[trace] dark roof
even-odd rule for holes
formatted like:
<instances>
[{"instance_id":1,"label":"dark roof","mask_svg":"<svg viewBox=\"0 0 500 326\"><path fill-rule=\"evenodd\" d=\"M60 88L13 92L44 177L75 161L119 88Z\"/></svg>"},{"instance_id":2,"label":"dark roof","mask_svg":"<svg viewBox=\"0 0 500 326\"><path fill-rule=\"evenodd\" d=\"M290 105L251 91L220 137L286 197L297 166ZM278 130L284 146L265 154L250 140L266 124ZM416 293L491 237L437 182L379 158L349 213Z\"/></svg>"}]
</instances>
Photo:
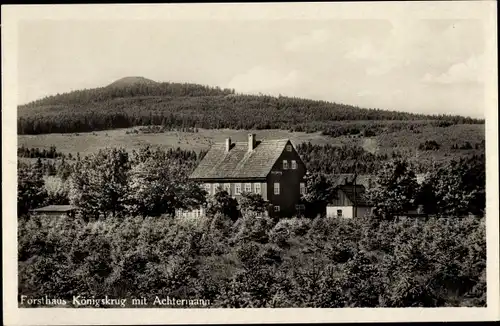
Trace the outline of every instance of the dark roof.
<instances>
[{"instance_id":1,"label":"dark roof","mask_svg":"<svg viewBox=\"0 0 500 326\"><path fill-rule=\"evenodd\" d=\"M66 212L74 210L78 208L78 207L71 205L51 205L47 206L31 210L34 212Z\"/></svg>"},{"instance_id":2,"label":"dark roof","mask_svg":"<svg viewBox=\"0 0 500 326\"><path fill-rule=\"evenodd\" d=\"M347 173L343 174L335 174L330 177L331 180L334 186L340 186L353 183L355 178L355 174L350 174Z\"/></svg>"},{"instance_id":3,"label":"dark roof","mask_svg":"<svg viewBox=\"0 0 500 326\"><path fill-rule=\"evenodd\" d=\"M193 179L228 179L265 178L270 172L273 166L283 151L286 145L290 141L287 139L281 139L279 140L267 140L257 141L254 150L248 151L248 142L238 142L232 143L230 150L226 152L225 147L225 143L214 143L190 177Z\"/></svg>"},{"instance_id":4,"label":"dark roof","mask_svg":"<svg viewBox=\"0 0 500 326\"><path fill-rule=\"evenodd\" d=\"M365 196L365 187L362 185L342 185L344 186L339 186L339 188L346 196L350 201L356 204L356 206L370 206Z\"/></svg>"},{"instance_id":5,"label":"dark roof","mask_svg":"<svg viewBox=\"0 0 500 326\"><path fill-rule=\"evenodd\" d=\"M376 176L375 175L365 174L361 174L363 175L358 175L356 179L356 185L363 185L366 189L370 188L370 185L374 185L376 180Z\"/></svg>"}]
</instances>

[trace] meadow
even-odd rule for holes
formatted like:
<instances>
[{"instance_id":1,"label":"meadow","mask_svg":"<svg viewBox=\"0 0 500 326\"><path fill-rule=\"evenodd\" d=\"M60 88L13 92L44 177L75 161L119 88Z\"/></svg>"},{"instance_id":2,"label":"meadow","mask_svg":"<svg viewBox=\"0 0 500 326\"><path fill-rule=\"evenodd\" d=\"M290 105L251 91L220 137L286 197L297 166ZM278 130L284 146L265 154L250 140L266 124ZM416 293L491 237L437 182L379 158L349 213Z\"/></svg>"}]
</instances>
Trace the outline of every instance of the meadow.
<instances>
[{"instance_id":1,"label":"meadow","mask_svg":"<svg viewBox=\"0 0 500 326\"><path fill-rule=\"evenodd\" d=\"M108 147L122 147L128 150L137 149L145 145L158 146L163 149L176 148L195 151L208 150L211 144L215 142L222 142L229 137L234 141L246 141L248 133L255 133L258 139L279 139L288 138L296 145L306 142L316 145L355 145L362 146L366 151L391 154L394 150L415 154L419 144L429 140L434 140L441 145L442 150L425 153L420 152L421 158L428 156L441 157L450 152L452 144L458 144L468 141L474 144L485 140L484 124L458 124L446 127L437 127L431 126L423 127L416 132L405 130L382 134L374 137L348 136L333 137L316 132L312 133L287 131L278 129L264 130L206 129L197 129L197 132L174 131L168 131L160 133L134 133L139 127L80 133L62 134L18 135L18 146L42 148L48 149L52 146L56 146L57 150L63 153L80 154L94 153Z\"/></svg>"},{"instance_id":2,"label":"meadow","mask_svg":"<svg viewBox=\"0 0 500 326\"><path fill-rule=\"evenodd\" d=\"M62 153L82 154L93 153L108 147L122 147L128 150L137 149L145 145L158 146L163 149L178 148L197 151L208 150L213 142L222 142L229 137L235 142L247 140L248 133L256 133L258 140L289 138L294 143L310 142L314 144L343 144L341 139L336 140L328 136L324 136L319 133L291 132L284 130L244 130L222 129L200 129L196 132L169 131L161 133L133 133L138 127L91 132L84 133L62 134L22 135L18 135L18 146L48 148L53 145Z\"/></svg>"}]
</instances>

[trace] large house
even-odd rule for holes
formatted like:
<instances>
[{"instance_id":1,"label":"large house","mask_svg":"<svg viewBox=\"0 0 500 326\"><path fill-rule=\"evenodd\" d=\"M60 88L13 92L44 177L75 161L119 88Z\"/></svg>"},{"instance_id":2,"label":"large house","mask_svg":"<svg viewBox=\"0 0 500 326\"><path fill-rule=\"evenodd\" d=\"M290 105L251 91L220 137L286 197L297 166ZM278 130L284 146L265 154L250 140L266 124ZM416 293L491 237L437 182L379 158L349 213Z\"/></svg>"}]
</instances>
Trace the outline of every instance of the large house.
<instances>
[{"instance_id":1,"label":"large house","mask_svg":"<svg viewBox=\"0 0 500 326\"><path fill-rule=\"evenodd\" d=\"M304 177L306 173L306 167L289 139L275 140L267 140L257 141L255 134L248 134L248 142L231 142L230 138L226 139L225 143L218 143L214 144L191 175L190 179L201 183L210 196L220 189L224 190L237 199L245 192L260 194L268 204L268 211L270 216L293 216L304 207L299 204L301 195L305 192L305 184Z\"/></svg>"}]
</instances>

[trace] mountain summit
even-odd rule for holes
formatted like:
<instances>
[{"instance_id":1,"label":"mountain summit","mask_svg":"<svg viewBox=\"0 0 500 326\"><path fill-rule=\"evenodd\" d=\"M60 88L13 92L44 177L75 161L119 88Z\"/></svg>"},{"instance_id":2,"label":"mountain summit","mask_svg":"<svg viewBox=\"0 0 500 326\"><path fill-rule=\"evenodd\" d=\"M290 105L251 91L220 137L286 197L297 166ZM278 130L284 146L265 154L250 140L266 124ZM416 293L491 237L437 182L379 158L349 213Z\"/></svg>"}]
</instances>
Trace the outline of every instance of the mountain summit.
<instances>
[{"instance_id":1,"label":"mountain summit","mask_svg":"<svg viewBox=\"0 0 500 326\"><path fill-rule=\"evenodd\" d=\"M108 87L121 87L130 86L140 84L148 85L157 84L157 82L143 77L135 76L128 76L130 77L125 77L117 80L107 86Z\"/></svg>"}]
</instances>

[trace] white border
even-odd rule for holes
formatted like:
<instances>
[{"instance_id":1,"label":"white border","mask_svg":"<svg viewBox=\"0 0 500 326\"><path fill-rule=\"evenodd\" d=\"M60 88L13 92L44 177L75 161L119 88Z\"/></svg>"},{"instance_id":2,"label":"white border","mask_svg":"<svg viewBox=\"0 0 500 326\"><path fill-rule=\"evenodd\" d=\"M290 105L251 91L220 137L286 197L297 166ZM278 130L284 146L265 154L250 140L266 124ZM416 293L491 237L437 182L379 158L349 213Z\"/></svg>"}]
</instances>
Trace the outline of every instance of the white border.
<instances>
[{"instance_id":1,"label":"white border","mask_svg":"<svg viewBox=\"0 0 500 326\"><path fill-rule=\"evenodd\" d=\"M54 324L151 324L188 323L192 324L209 323L358 322L383 321L484 321L499 320L499 240L498 171L498 103L496 9L496 1L478 1L436 2L300 3L237 4L101 5L40 5L26 6L14 5L2 6L2 157L3 270L3 305L6 325ZM486 58L491 69L486 81L486 99L487 195L487 308L394 308L290 309L162 309L56 309L52 308L22 309L17 308L17 238L16 234L17 140L16 122L17 92L17 22L24 20L52 19L57 20L212 20L345 19L384 19L409 17L426 19L479 19L484 21L487 47Z\"/></svg>"}]
</instances>

